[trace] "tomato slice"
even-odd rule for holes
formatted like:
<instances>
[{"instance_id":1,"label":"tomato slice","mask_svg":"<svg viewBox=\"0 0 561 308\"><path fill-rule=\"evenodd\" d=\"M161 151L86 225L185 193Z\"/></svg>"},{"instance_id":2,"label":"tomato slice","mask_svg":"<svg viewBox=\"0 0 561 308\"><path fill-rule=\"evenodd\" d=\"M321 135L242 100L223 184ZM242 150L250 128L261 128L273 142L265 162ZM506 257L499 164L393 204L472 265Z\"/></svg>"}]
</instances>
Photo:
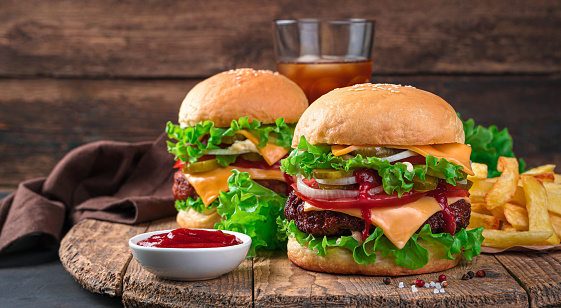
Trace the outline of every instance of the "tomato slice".
<instances>
[{"instance_id":1,"label":"tomato slice","mask_svg":"<svg viewBox=\"0 0 561 308\"><path fill-rule=\"evenodd\" d=\"M301 194L298 190L296 184L291 185L298 197L313 206L327 210L332 209L342 209L359 208L363 209L368 208L401 206L402 205L414 202L430 193L431 192L418 192L414 191L403 193L400 198L397 193L389 195L384 193L369 196L366 198L348 198L330 199L310 198ZM469 196L468 191L448 184L439 184L444 185L446 187L439 190L448 198L455 197L465 197Z\"/></svg>"},{"instance_id":2,"label":"tomato slice","mask_svg":"<svg viewBox=\"0 0 561 308\"><path fill-rule=\"evenodd\" d=\"M325 199L313 199L302 195L295 189L296 194L303 200L314 206L324 209L333 209L366 208L385 207L398 206L413 202L419 199L427 194L427 192L411 192L405 193L400 197L396 194L389 195L384 193L375 195L368 198L355 198ZM292 186L295 188L296 184Z\"/></svg>"}]
</instances>

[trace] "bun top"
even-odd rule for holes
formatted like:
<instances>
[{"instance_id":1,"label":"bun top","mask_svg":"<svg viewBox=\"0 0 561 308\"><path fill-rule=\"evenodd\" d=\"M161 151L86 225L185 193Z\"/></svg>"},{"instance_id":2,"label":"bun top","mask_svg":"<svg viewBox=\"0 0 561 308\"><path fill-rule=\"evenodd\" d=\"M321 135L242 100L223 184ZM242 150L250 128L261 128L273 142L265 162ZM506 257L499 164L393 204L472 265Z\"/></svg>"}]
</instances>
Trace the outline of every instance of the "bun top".
<instances>
[{"instance_id":1,"label":"bun top","mask_svg":"<svg viewBox=\"0 0 561 308\"><path fill-rule=\"evenodd\" d=\"M250 121L255 119L265 124L274 123L276 119L283 117L286 123L293 123L298 121L301 115L308 106L307 98L302 90L293 82L284 76L267 70L256 70L246 68L221 72L197 84L187 95L182 103L179 114L179 122L182 127L193 126L202 121L210 120L218 127L228 127L233 120L237 120L241 117L248 116Z\"/></svg>"},{"instance_id":2,"label":"bun top","mask_svg":"<svg viewBox=\"0 0 561 308\"><path fill-rule=\"evenodd\" d=\"M310 144L371 145L383 146L398 145L422 145L452 143L464 143L465 139L462 122L457 116L455 111L445 100L434 94L408 86L404 86L388 84L373 84L367 83L333 90L319 98L305 111L296 127L292 146L296 147L303 134Z\"/></svg>"}]
</instances>

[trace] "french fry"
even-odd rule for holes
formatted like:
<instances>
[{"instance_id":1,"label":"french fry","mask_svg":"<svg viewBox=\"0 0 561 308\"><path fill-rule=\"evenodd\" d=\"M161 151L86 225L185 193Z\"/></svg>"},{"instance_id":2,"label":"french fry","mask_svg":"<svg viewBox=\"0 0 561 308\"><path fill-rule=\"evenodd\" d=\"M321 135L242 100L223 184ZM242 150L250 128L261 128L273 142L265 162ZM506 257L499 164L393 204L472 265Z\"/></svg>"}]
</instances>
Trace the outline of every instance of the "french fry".
<instances>
[{"instance_id":1,"label":"french fry","mask_svg":"<svg viewBox=\"0 0 561 308\"><path fill-rule=\"evenodd\" d=\"M548 192L552 192L554 193L561 194L561 184L545 182L543 182L543 184L545 188Z\"/></svg>"},{"instance_id":2,"label":"french fry","mask_svg":"<svg viewBox=\"0 0 561 308\"><path fill-rule=\"evenodd\" d=\"M554 193L548 191L547 193L548 205L547 203L548 210L550 213L554 213L560 215L561 215L561 194Z\"/></svg>"},{"instance_id":3,"label":"french fry","mask_svg":"<svg viewBox=\"0 0 561 308\"><path fill-rule=\"evenodd\" d=\"M554 231L513 231L495 230L483 229L483 235L484 239L482 245L487 247L504 248L521 245L533 245L537 243L540 243L550 238L555 235Z\"/></svg>"},{"instance_id":4,"label":"french fry","mask_svg":"<svg viewBox=\"0 0 561 308\"><path fill-rule=\"evenodd\" d=\"M468 227L468 228L472 229L473 228L483 227L485 229L498 229L500 224L500 220L496 217L489 215L481 214L473 212L471 214L470 221Z\"/></svg>"},{"instance_id":5,"label":"french fry","mask_svg":"<svg viewBox=\"0 0 561 308\"><path fill-rule=\"evenodd\" d=\"M550 215L550 220L554 230L558 237L561 237L561 217L556 215Z\"/></svg>"},{"instance_id":6,"label":"french fry","mask_svg":"<svg viewBox=\"0 0 561 308\"><path fill-rule=\"evenodd\" d=\"M554 183L557 184L561 184L561 175L559 174L554 174Z\"/></svg>"},{"instance_id":7,"label":"french fry","mask_svg":"<svg viewBox=\"0 0 561 308\"><path fill-rule=\"evenodd\" d=\"M492 216L493 214L486 208L484 203L476 203L472 201L474 203L471 203L471 211L477 213L481 214L488 215ZM469 199L473 200L472 198Z\"/></svg>"},{"instance_id":8,"label":"french fry","mask_svg":"<svg viewBox=\"0 0 561 308\"><path fill-rule=\"evenodd\" d=\"M554 170L556 166L557 165L551 164L548 164L540 166L524 171L522 174L527 175L534 175L544 173L552 173Z\"/></svg>"},{"instance_id":9,"label":"french fry","mask_svg":"<svg viewBox=\"0 0 561 308\"><path fill-rule=\"evenodd\" d=\"M529 231L554 231L553 227L549 218L547 203L547 192L541 182L531 175L522 175L522 182L526 198L526 207L528 212L529 222ZM550 245L555 245L560 243L559 237L555 234L554 234L544 242L539 244Z\"/></svg>"},{"instance_id":10,"label":"french fry","mask_svg":"<svg viewBox=\"0 0 561 308\"><path fill-rule=\"evenodd\" d=\"M504 205L504 213L506 220L511 225L517 230L524 231L528 231L529 229L528 213L526 209L522 207L509 203Z\"/></svg>"},{"instance_id":11,"label":"french fry","mask_svg":"<svg viewBox=\"0 0 561 308\"><path fill-rule=\"evenodd\" d=\"M503 222L503 225L501 230L508 231L518 231L517 229L507 222Z\"/></svg>"},{"instance_id":12,"label":"french fry","mask_svg":"<svg viewBox=\"0 0 561 308\"><path fill-rule=\"evenodd\" d=\"M476 163L471 163L472 171L476 174L473 176L468 175L468 180L473 181L486 179L488 175L488 166L484 164Z\"/></svg>"},{"instance_id":13,"label":"french fry","mask_svg":"<svg viewBox=\"0 0 561 308\"><path fill-rule=\"evenodd\" d=\"M504 205L503 206L499 206L490 210L491 214L492 212L492 216L493 216L504 222L507 221L505 216L504 211L505 210Z\"/></svg>"},{"instance_id":14,"label":"french fry","mask_svg":"<svg viewBox=\"0 0 561 308\"><path fill-rule=\"evenodd\" d=\"M480 202L484 203L485 196L486 196L488 192L492 189L495 183L496 182L491 179L487 179L483 180L477 180L473 181L473 185L472 186L469 190L470 195L470 199L473 203Z\"/></svg>"},{"instance_id":15,"label":"french fry","mask_svg":"<svg viewBox=\"0 0 561 308\"><path fill-rule=\"evenodd\" d=\"M506 157L500 156L497 165L497 171L502 172L491 190L486 194L485 199L486 207L490 210L503 205L512 199L517 187L519 176L517 159Z\"/></svg>"}]
</instances>

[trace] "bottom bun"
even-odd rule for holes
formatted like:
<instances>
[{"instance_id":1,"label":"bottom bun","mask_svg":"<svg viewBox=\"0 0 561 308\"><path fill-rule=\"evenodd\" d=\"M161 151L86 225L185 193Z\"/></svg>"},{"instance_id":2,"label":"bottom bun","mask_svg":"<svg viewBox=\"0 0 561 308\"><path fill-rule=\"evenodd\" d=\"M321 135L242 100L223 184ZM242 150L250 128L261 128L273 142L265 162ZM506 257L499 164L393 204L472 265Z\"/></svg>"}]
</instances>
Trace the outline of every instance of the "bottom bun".
<instances>
[{"instance_id":1,"label":"bottom bun","mask_svg":"<svg viewBox=\"0 0 561 308\"><path fill-rule=\"evenodd\" d=\"M178 212L177 217L177 222L181 228L200 228L213 229L215 224L221 221L221 216L217 213L216 209L211 209L207 210L206 209L204 213L200 213L192 209L190 209L187 211L182 210Z\"/></svg>"},{"instance_id":2,"label":"bottom bun","mask_svg":"<svg viewBox=\"0 0 561 308\"><path fill-rule=\"evenodd\" d=\"M322 257L309 249L307 244L301 246L294 238L289 237L287 248L288 252L288 258L295 264L305 269L318 272L322 272L342 274L357 274L379 276L394 276L409 275L438 272L454 267L458 264L463 254L453 255L454 260L440 259L444 254L444 249L441 245L421 240L417 242L429 251L429 261L427 265L419 269L414 270L405 268L400 266L396 266L394 259L392 258L383 257L381 253L377 252L377 258L375 263L367 265L357 264L353 257L352 251L339 247L329 248L326 256Z\"/></svg>"}]
</instances>

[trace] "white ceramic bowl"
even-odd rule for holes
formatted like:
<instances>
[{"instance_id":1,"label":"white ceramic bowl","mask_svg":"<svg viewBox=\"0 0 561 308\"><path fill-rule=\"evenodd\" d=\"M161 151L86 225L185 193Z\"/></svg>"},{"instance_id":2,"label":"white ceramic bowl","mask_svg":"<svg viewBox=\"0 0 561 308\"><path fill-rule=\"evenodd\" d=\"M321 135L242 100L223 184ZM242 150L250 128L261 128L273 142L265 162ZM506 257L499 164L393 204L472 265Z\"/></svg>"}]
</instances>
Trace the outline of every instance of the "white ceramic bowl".
<instances>
[{"instance_id":1,"label":"white ceramic bowl","mask_svg":"<svg viewBox=\"0 0 561 308\"><path fill-rule=\"evenodd\" d=\"M129 246L135 258L141 266L149 272L162 278L174 280L190 281L195 280L205 280L218 277L233 270L243 261L247 254L251 244L251 238L244 234L232 231L222 230L222 232L235 235L244 243L238 245L222 247L208 248L167 248L147 247L136 245L140 241L146 239L153 235L167 233L174 230L162 230L140 234L133 237L129 240ZM204 230L215 231L214 229L202 229Z\"/></svg>"}]
</instances>

